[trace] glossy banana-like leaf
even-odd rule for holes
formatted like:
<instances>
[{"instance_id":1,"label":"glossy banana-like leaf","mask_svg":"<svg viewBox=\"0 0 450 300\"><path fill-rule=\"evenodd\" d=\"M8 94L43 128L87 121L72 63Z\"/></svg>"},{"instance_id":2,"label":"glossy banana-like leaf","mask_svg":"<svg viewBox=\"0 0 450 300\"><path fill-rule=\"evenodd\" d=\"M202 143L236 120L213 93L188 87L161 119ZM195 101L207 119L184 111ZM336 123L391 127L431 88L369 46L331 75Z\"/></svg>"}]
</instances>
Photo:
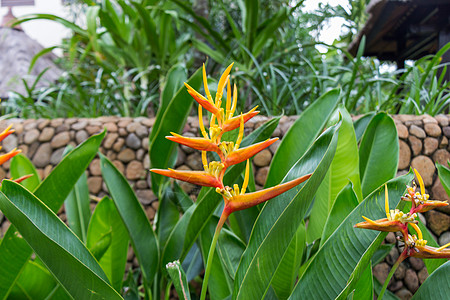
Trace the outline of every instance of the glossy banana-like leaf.
<instances>
[{"instance_id":1,"label":"glossy banana-like leaf","mask_svg":"<svg viewBox=\"0 0 450 300\"><path fill-rule=\"evenodd\" d=\"M91 250L103 240L108 240L105 250L101 251L101 257L96 257L99 263L116 291L120 292L124 275L127 258L129 239L126 229L118 213L113 201L107 197L104 197L97 205L94 211L88 227L86 246L93 253L95 252ZM105 239L103 238L107 235L109 238Z\"/></svg>"},{"instance_id":2,"label":"glossy banana-like leaf","mask_svg":"<svg viewBox=\"0 0 450 300\"><path fill-rule=\"evenodd\" d=\"M362 138L359 151L360 173L362 192L364 198L385 182L395 177L397 171L399 155L399 148L397 130L394 122L388 114L384 113L378 113L371 120L366 129Z\"/></svg>"},{"instance_id":3,"label":"glossy banana-like leaf","mask_svg":"<svg viewBox=\"0 0 450 300\"><path fill-rule=\"evenodd\" d=\"M265 187L270 187L280 183L287 173L298 159L304 154L309 147L320 134L327 123L338 102L340 93L337 88L326 93L310 105L299 117L284 136L272 160L266 182Z\"/></svg>"},{"instance_id":4,"label":"glossy banana-like leaf","mask_svg":"<svg viewBox=\"0 0 450 300\"><path fill-rule=\"evenodd\" d=\"M50 208L53 212L57 212L79 178L87 168L89 164L96 154L106 132L92 136L72 151L65 157L62 160L42 183L36 189L34 194ZM5 299L25 264L31 256L32 250L21 237L15 234L16 230L14 226L10 226L5 235L5 237L0 244L0 299Z\"/></svg>"},{"instance_id":5,"label":"glossy banana-like leaf","mask_svg":"<svg viewBox=\"0 0 450 300\"><path fill-rule=\"evenodd\" d=\"M302 175L312 173L312 175L304 184L290 190L267 202L260 214L255 224L246 250L243 255L236 275L233 293L233 299L263 299L269 288L274 276L291 241L298 229L312 201L314 196L330 165L335 152L338 138L338 131L340 122L325 131L314 143L305 154L292 168L283 180L287 182Z\"/></svg>"},{"instance_id":6,"label":"glossy banana-like leaf","mask_svg":"<svg viewBox=\"0 0 450 300\"><path fill-rule=\"evenodd\" d=\"M36 197L18 184L10 181L4 181L0 195L0 208L43 262L74 299L85 299L89 298L104 299L122 299L120 295L110 286L106 275L90 252L65 224L42 202Z\"/></svg>"},{"instance_id":7,"label":"glossy banana-like leaf","mask_svg":"<svg viewBox=\"0 0 450 300\"><path fill-rule=\"evenodd\" d=\"M100 155L101 171L105 182L119 214L127 230L136 256L139 262L142 273L148 287L150 286L159 267L159 248L156 235L147 217L143 208L127 180L105 156Z\"/></svg>"}]
</instances>

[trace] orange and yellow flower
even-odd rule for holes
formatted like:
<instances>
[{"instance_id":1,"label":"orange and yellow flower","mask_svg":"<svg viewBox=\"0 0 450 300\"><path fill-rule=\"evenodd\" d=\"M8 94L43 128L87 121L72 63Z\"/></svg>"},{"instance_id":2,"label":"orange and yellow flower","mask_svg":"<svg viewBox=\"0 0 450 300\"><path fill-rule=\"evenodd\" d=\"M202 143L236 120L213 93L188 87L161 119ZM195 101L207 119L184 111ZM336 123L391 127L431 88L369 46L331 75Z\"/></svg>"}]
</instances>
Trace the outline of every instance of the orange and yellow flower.
<instances>
[{"instance_id":1,"label":"orange and yellow flower","mask_svg":"<svg viewBox=\"0 0 450 300\"><path fill-rule=\"evenodd\" d=\"M151 171L161 175L203 186L215 187L217 192L222 195L225 203L223 214L227 216L232 212L250 207L266 201L283 193L308 179L311 173L286 183L270 188L251 193L246 193L249 179L249 159L278 140L278 138L274 138L242 148L240 147L244 134L244 124L253 117L259 113L256 107L244 114L234 116L237 105L237 88L235 84L231 89L230 74L233 64L230 64L221 76L214 100L208 88L205 68L203 64L203 77L205 96L196 91L192 87L185 83L188 92L199 104L198 108L199 126L202 137L186 137L173 132L165 138L178 143L202 151L202 160L204 171L196 171L151 169ZM226 171L230 166L238 164L247 160L244 182L241 189L236 183L232 188L223 184L223 177ZM222 141L223 133L239 128L237 141ZM208 132L205 127L203 120L203 107L211 113ZM207 152L216 152L221 160L208 162ZM225 86L227 87L225 108L221 107Z\"/></svg>"}]
</instances>

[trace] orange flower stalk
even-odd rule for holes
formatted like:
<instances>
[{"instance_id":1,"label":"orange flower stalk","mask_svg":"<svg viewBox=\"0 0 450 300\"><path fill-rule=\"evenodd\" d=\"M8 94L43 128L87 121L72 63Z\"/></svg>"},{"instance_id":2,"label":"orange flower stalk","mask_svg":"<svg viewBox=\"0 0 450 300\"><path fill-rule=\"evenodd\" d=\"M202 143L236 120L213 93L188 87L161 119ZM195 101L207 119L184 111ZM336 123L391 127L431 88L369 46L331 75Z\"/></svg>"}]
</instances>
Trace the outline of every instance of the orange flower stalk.
<instances>
[{"instance_id":1,"label":"orange flower stalk","mask_svg":"<svg viewBox=\"0 0 450 300\"><path fill-rule=\"evenodd\" d=\"M233 88L233 95L229 76L233 63L222 74L218 84L217 92L214 101L208 89L205 67L203 64L203 76L204 88L206 96L201 95L185 82L189 94L198 102L199 127L203 137L184 137L175 133L165 138L178 143L202 151L202 160L204 171L190 171L167 169L169 170L153 169L149 170L155 173L202 186L215 187L217 193L222 194L225 204L212 241L207 261L201 296L201 300L205 299L208 280L211 268L211 263L220 231L228 216L235 211L242 210L264 202L281 194L310 178L311 173L277 186L251 193L246 193L249 180L249 159L278 140L278 138L269 139L259 143L242 148L240 147L244 134L244 124L253 117L259 113L255 108L244 114L234 116L237 105L237 89L235 84ZM238 164L247 160L244 181L241 188L235 183L232 188L223 184L223 177L228 167ZM236 141L222 141L222 134L232 130L239 128L238 136ZM209 125L208 132L203 123L203 108L212 113ZM220 161L214 161L208 162L207 152L214 152L218 154ZM226 104L222 108L222 99L226 85Z\"/></svg>"},{"instance_id":2,"label":"orange flower stalk","mask_svg":"<svg viewBox=\"0 0 450 300\"><path fill-rule=\"evenodd\" d=\"M12 128L12 124L8 126L4 131L0 133L0 142L4 140L6 137L10 135L10 134L15 132L15 130L10 129Z\"/></svg>"}]
</instances>

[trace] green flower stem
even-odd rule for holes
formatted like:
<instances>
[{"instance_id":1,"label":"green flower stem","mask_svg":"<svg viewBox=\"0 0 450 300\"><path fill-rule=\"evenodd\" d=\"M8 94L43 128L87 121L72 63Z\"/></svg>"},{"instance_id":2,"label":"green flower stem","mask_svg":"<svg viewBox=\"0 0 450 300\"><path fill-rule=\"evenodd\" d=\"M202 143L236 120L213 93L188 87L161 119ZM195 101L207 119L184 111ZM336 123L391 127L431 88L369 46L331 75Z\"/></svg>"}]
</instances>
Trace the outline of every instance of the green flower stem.
<instances>
[{"instance_id":1,"label":"green flower stem","mask_svg":"<svg viewBox=\"0 0 450 300\"><path fill-rule=\"evenodd\" d=\"M384 294L390 281L396 270L400 264L407 256L405 252L406 250L402 252L402 253L399 257L395 263L392 267L390 271L378 296L378 300L382 300Z\"/></svg>"},{"instance_id":2,"label":"green flower stem","mask_svg":"<svg viewBox=\"0 0 450 300\"><path fill-rule=\"evenodd\" d=\"M204 279L203 279L201 295L200 300L205 300L207 291L207 287L213 259L216 245L219 237L220 232L225 222L228 217L229 213L226 212L226 209L224 209L217 225L213 238L209 251L208 256L205 272Z\"/></svg>"}]
</instances>

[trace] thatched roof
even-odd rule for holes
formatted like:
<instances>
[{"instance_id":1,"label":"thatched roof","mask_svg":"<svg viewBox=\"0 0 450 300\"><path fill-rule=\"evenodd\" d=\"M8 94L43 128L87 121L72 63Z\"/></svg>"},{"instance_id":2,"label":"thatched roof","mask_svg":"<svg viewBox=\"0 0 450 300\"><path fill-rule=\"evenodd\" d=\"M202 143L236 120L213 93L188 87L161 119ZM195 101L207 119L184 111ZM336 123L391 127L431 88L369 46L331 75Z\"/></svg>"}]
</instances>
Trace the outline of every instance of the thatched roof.
<instances>
[{"instance_id":1,"label":"thatched roof","mask_svg":"<svg viewBox=\"0 0 450 300\"><path fill-rule=\"evenodd\" d=\"M28 72L30 63L34 56L44 48L39 43L28 36L22 30L8 27L0 27L0 98L7 98L9 92L14 91L24 94L25 88L21 79L26 79L29 85L33 84L36 78L44 69L49 68L42 77L37 86L38 88L48 86L48 82L54 82L58 79L62 72L53 62L56 56L50 53L38 59L29 75Z\"/></svg>"}]
</instances>

